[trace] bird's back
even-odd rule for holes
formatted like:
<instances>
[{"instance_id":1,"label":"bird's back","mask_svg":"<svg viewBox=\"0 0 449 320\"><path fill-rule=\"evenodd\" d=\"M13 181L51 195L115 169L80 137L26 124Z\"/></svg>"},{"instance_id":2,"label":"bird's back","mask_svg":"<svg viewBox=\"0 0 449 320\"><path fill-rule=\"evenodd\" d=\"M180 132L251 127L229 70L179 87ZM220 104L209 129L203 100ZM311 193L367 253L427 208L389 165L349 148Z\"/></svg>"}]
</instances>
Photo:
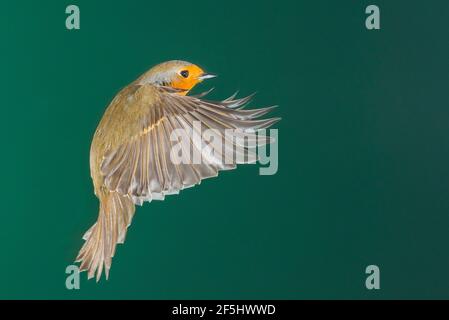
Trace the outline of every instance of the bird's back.
<instances>
[{"instance_id":1,"label":"bird's back","mask_svg":"<svg viewBox=\"0 0 449 320\"><path fill-rule=\"evenodd\" d=\"M151 107L155 105L161 99L159 90L154 86L150 84L140 85L133 83L121 90L112 101L106 110L96 130L92 141L90 153L90 168L95 190L102 187L103 179L100 169L101 163L106 153L110 150L116 149L121 145L138 136L145 130L145 118L150 112Z\"/></svg>"}]
</instances>

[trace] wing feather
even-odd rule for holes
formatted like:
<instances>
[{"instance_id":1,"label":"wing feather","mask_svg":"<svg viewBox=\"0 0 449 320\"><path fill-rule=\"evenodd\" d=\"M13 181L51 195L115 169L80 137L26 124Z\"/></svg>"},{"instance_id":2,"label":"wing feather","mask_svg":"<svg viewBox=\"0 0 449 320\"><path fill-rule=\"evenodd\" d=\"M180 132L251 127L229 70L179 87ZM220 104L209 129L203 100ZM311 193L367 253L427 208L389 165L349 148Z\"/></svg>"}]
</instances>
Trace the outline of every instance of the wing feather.
<instances>
[{"instance_id":1,"label":"wing feather","mask_svg":"<svg viewBox=\"0 0 449 320\"><path fill-rule=\"evenodd\" d=\"M233 169L240 163L248 162L248 159L257 159L253 148L273 141L268 137L257 136L256 130L271 127L279 118L257 119L273 110L276 106L257 109L243 110L242 108L251 100L252 96L236 99L234 95L225 100L218 102L200 99L207 93L195 96L183 96L172 90L161 87L160 96L155 105L148 106L148 112L141 117L142 125L141 131L114 149L108 151L101 164L101 170L105 183L109 190L131 198L135 204L141 205L144 201L163 200L165 195L176 194L181 190L198 184L204 179L217 176L219 171ZM200 155L201 163L190 162L174 163L170 155L174 146L180 144L182 153L192 160L194 154ZM206 129L214 129L222 141L221 147L212 143L207 144L201 137ZM172 134L176 129L181 129L188 133L188 137L183 137L178 141L174 141ZM122 240L123 234L114 234L108 243L114 243L117 239ZM243 146L243 148L235 148L228 150L224 146L226 141L233 146ZM232 137L226 134L227 129L237 130ZM201 129L194 125L196 121L201 124ZM192 139L193 134L197 135L200 139ZM244 139L251 143L244 144ZM119 224L127 224L125 220ZM224 159L231 160L225 163Z\"/></svg>"}]
</instances>

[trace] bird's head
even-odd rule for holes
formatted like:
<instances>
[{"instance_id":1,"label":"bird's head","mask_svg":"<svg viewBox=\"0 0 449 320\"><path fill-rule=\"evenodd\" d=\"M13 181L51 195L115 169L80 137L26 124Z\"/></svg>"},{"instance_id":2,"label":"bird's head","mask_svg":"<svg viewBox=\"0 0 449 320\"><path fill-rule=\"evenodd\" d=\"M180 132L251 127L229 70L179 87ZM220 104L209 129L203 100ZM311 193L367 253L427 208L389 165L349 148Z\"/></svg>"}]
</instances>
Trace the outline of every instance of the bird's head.
<instances>
[{"instance_id":1,"label":"bird's head","mask_svg":"<svg viewBox=\"0 0 449 320\"><path fill-rule=\"evenodd\" d=\"M216 77L216 75L210 74L204 71L203 69L196 65L185 61L173 60L156 65L138 79L139 84L149 83L155 85L171 87L175 89L182 90L181 94L185 94L189 91L196 85L204 80Z\"/></svg>"}]
</instances>

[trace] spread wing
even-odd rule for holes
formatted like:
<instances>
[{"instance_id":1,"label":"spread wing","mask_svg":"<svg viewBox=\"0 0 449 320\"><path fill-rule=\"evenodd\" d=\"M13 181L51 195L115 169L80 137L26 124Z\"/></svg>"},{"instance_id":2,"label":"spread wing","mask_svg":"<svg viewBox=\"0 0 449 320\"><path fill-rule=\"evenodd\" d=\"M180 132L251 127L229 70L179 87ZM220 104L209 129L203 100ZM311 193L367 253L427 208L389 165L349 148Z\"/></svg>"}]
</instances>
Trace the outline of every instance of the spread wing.
<instances>
[{"instance_id":1,"label":"spread wing","mask_svg":"<svg viewBox=\"0 0 449 320\"><path fill-rule=\"evenodd\" d=\"M254 147L271 142L268 138L257 134L257 130L268 128L280 119L276 118L264 119L256 119L270 112L274 107L246 110L241 109L250 101L252 96L235 100L235 95L223 101L211 101L203 99L206 93L196 96L183 96L171 89L162 87L157 90L159 97L151 100L151 105L145 107L146 113L140 117L141 125L139 132L106 153L101 163L100 171L104 178L104 182L108 189L130 197L135 204L141 205L144 201L161 200L167 195L179 193L180 190L199 184L202 179L217 176L220 170L234 169L237 164L257 160L254 151ZM143 95L134 103L142 104ZM213 135L205 133L209 129L213 129ZM179 162L180 153L184 160ZM179 157L174 161L174 155Z\"/></svg>"}]
</instances>

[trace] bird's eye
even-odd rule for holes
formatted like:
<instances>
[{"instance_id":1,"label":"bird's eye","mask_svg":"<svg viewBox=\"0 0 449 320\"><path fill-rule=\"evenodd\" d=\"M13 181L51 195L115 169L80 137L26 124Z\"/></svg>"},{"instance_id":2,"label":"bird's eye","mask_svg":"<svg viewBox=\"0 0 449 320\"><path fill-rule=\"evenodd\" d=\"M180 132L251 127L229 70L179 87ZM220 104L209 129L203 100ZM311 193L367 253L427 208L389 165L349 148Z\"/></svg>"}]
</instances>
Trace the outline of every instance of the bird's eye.
<instances>
[{"instance_id":1,"label":"bird's eye","mask_svg":"<svg viewBox=\"0 0 449 320\"><path fill-rule=\"evenodd\" d=\"M180 72L181 76L185 78L188 78L189 76L189 71L188 70L184 70Z\"/></svg>"}]
</instances>

